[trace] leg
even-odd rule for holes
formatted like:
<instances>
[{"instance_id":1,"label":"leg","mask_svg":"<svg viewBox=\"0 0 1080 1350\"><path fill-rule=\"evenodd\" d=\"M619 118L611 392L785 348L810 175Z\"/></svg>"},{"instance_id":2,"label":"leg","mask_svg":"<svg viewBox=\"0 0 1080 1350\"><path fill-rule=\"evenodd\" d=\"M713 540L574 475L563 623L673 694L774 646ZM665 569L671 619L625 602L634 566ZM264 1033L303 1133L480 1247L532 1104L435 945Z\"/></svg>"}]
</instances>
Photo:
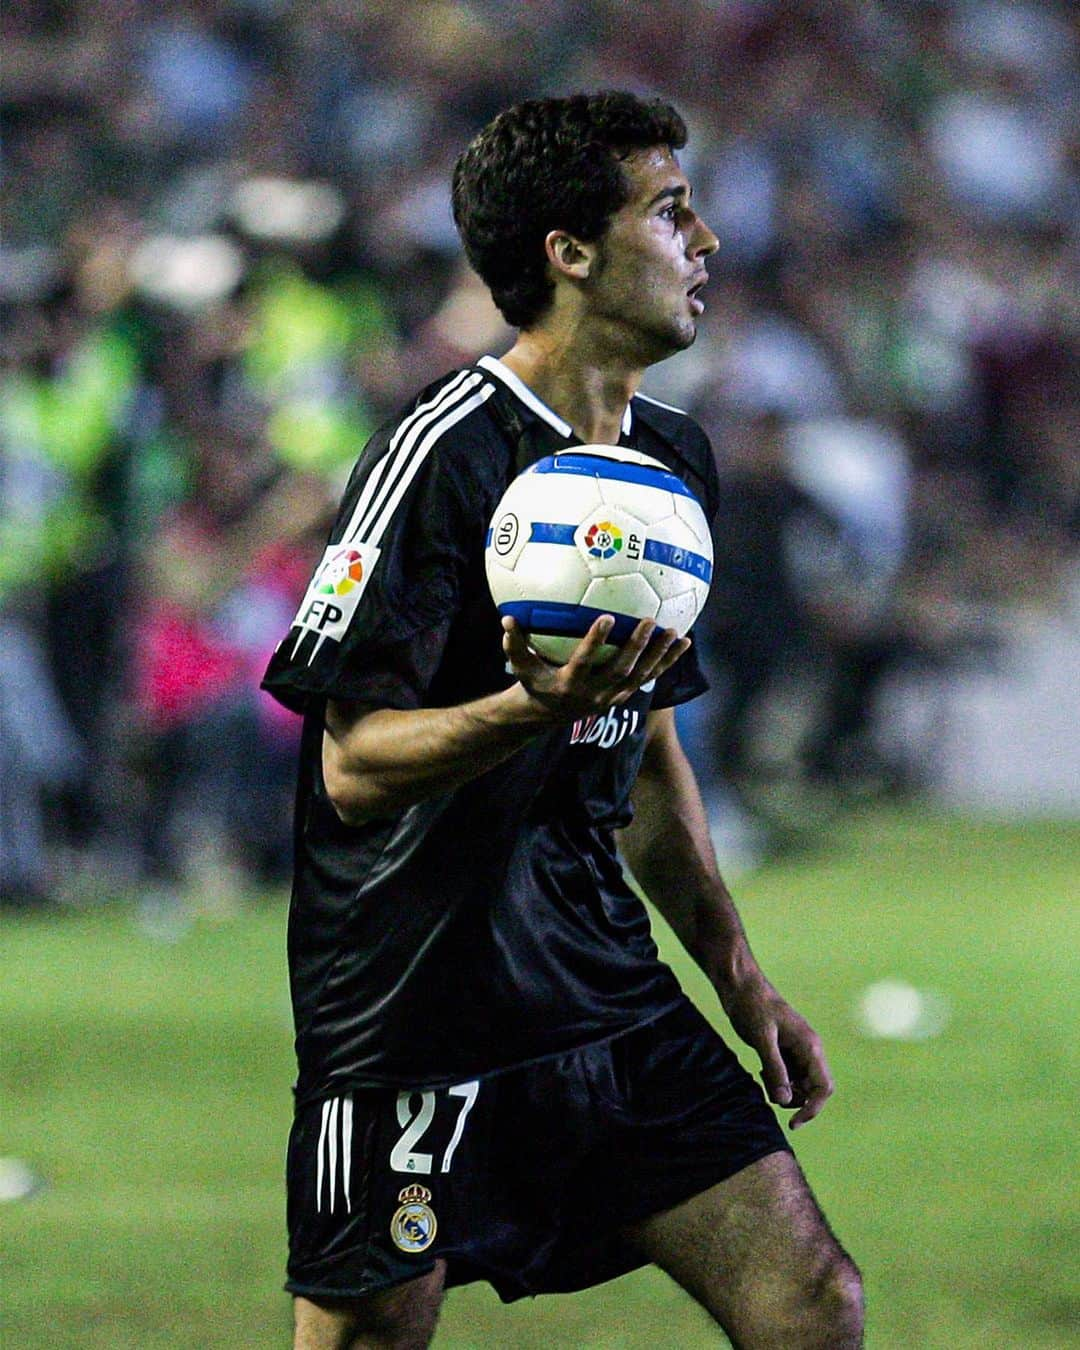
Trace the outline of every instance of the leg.
<instances>
[{"instance_id":1,"label":"leg","mask_svg":"<svg viewBox=\"0 0 1080 1350\"><path fill-rule=\"evenodd\" d=\"M627 1234L640 1253L671 1275L715 1318L736 1346L746 1350L856 1350L862 1343L862 1293L858 1272L829 1229L793 1156L775 1152L682 1204L633 1226Z\"/></svg>"},{"instance_id":2,"label":"leg","mask_svg":"<svg viewBox=\"0 0 1080 1350\"><path fill-rule=\"evenodd\" d=\"M299 1296L294 1299L295 1334L294 1350L425 1350L432 1338L443 1295L445 1264L441 1261L431 1273L392 1287L364 1299L318 1302Z\"/></svg>"}]
</instances>

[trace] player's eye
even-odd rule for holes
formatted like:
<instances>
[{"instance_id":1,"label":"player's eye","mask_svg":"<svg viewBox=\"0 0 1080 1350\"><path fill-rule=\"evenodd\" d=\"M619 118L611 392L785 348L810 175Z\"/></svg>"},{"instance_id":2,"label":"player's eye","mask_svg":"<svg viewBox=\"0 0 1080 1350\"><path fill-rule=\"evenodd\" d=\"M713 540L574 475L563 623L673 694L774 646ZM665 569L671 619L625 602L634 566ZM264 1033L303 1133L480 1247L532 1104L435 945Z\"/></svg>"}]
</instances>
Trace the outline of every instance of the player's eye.
<instances>
[{"instance_id":1,"label":"player's eye","mask_svg":"<svg viewBox=\"0 0 1080 1350\"><path fill-rule=\"evenodd\" d=\"M659 214L663 220L670 221L674 226L678 221L678 205L673 201L664 206Z\"/></svg>"}]
</instances>

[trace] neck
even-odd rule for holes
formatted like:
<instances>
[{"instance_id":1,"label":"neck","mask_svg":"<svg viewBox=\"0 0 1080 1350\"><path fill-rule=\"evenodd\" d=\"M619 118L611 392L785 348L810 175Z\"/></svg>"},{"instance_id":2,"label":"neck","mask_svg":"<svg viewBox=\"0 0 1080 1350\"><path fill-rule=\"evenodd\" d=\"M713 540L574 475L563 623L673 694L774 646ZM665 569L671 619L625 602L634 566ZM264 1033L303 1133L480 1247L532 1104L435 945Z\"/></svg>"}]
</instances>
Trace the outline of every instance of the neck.
<instances>
[{"instance_id":1,"label":"neck","mask_svg":"<svg viewBox=\"0 0 1080 1350\"><path fill-rule=\"evenodd\" d=\"M520 334L513 348L501 359L533 392L566 421L585 444L614 444L618 442L625 410L641 379L643 370L603 359L580 349L584 344L559 338L542 330L532 330Z\"/></svg>"}]
</instances>

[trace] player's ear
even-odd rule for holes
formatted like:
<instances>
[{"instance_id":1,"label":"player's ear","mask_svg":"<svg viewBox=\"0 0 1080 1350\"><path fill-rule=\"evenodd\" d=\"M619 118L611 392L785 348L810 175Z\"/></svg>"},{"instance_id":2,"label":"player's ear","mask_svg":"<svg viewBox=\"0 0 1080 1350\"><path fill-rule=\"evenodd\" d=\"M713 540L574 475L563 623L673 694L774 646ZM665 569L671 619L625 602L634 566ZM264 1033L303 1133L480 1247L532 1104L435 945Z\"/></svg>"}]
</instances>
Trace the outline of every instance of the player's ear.
<instances>
[{"instance_id":1,"label":"player's ear","mask_svg":"<svg viewBox=\"0 0 1080 1350\"><path fill-rule=\"evenodd\" d=\"M564 231L550 231L545 239L545 250L549 263L558 274L580 280L587 278L592 267L596 252L596 246L581 241Z\"/></svg>"}]
</instances>

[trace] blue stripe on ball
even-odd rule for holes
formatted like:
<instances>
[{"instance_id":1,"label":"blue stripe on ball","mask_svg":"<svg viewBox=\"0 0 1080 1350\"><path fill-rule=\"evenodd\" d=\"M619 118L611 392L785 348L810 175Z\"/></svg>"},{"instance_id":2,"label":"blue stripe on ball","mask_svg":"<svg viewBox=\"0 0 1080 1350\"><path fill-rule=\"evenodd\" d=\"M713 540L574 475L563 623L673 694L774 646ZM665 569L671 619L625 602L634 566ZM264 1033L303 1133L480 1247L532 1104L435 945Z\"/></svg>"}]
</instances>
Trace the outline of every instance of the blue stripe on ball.
<instances>
[{"instance_id":1,"label":"blue stripe on ball","mask_svg":"<svg viewBox=\"0 0 1080 1350\"><path fill-rule=\"evenodd\" d=\"M497 606L501 615L513 617L526 632L552 636L582 637L597 619L613 611L551 601L508 601ZM615 624L606 641L618 645L626 641L640 620L632 616L614 614Z\"/></svg>"},{"instance_id":2,"label":"blue stripe on ball","mask_svg":"<svg viewBox=\"0 0 1080 1350\"><path fill-rule=\"evenodd\" d=\"M665 542L647 538L644 554L646 560L684 572L691 574L707 584L711 582L712 564L707 557Z\"/></svg>"},{"instance_id":3,"label":"blue stripe on ball","mask_svg":"<svg viewBox=\"0 0 1080 1350\"><path fill-rule=\"evenodd\" d=\"M545 543L561 545L575 545L575 527L571 525L548 522L532 522L529 543Z\"/></svg>"},{"instance_id":4,"label":"blue stripe on ball","mask_svg":"<svg viewBox=\"0 0 1080 1350\"><path fill-rule=\"evenodd\" d=\"M678 476L666 469L608 459L602 456L569 452L541 459L527 471L537 473L555 473L591 477L643 485L691 498L693 494Z\"/></svg>"},{"instance_id":5,"label":"blue stripe on ball","mask_svg":"<svg viewBox=\"0 0 1080 1350\"><path fill-rule=\"evenodd\" d=\"M647 538L644 554L645 560L692 575L707 584L711 583L712 563L705 556L669 543ZM529 542L571 546L575 543L575 526L551 522L532 522Z\"/></svg>"}]
</instances>

